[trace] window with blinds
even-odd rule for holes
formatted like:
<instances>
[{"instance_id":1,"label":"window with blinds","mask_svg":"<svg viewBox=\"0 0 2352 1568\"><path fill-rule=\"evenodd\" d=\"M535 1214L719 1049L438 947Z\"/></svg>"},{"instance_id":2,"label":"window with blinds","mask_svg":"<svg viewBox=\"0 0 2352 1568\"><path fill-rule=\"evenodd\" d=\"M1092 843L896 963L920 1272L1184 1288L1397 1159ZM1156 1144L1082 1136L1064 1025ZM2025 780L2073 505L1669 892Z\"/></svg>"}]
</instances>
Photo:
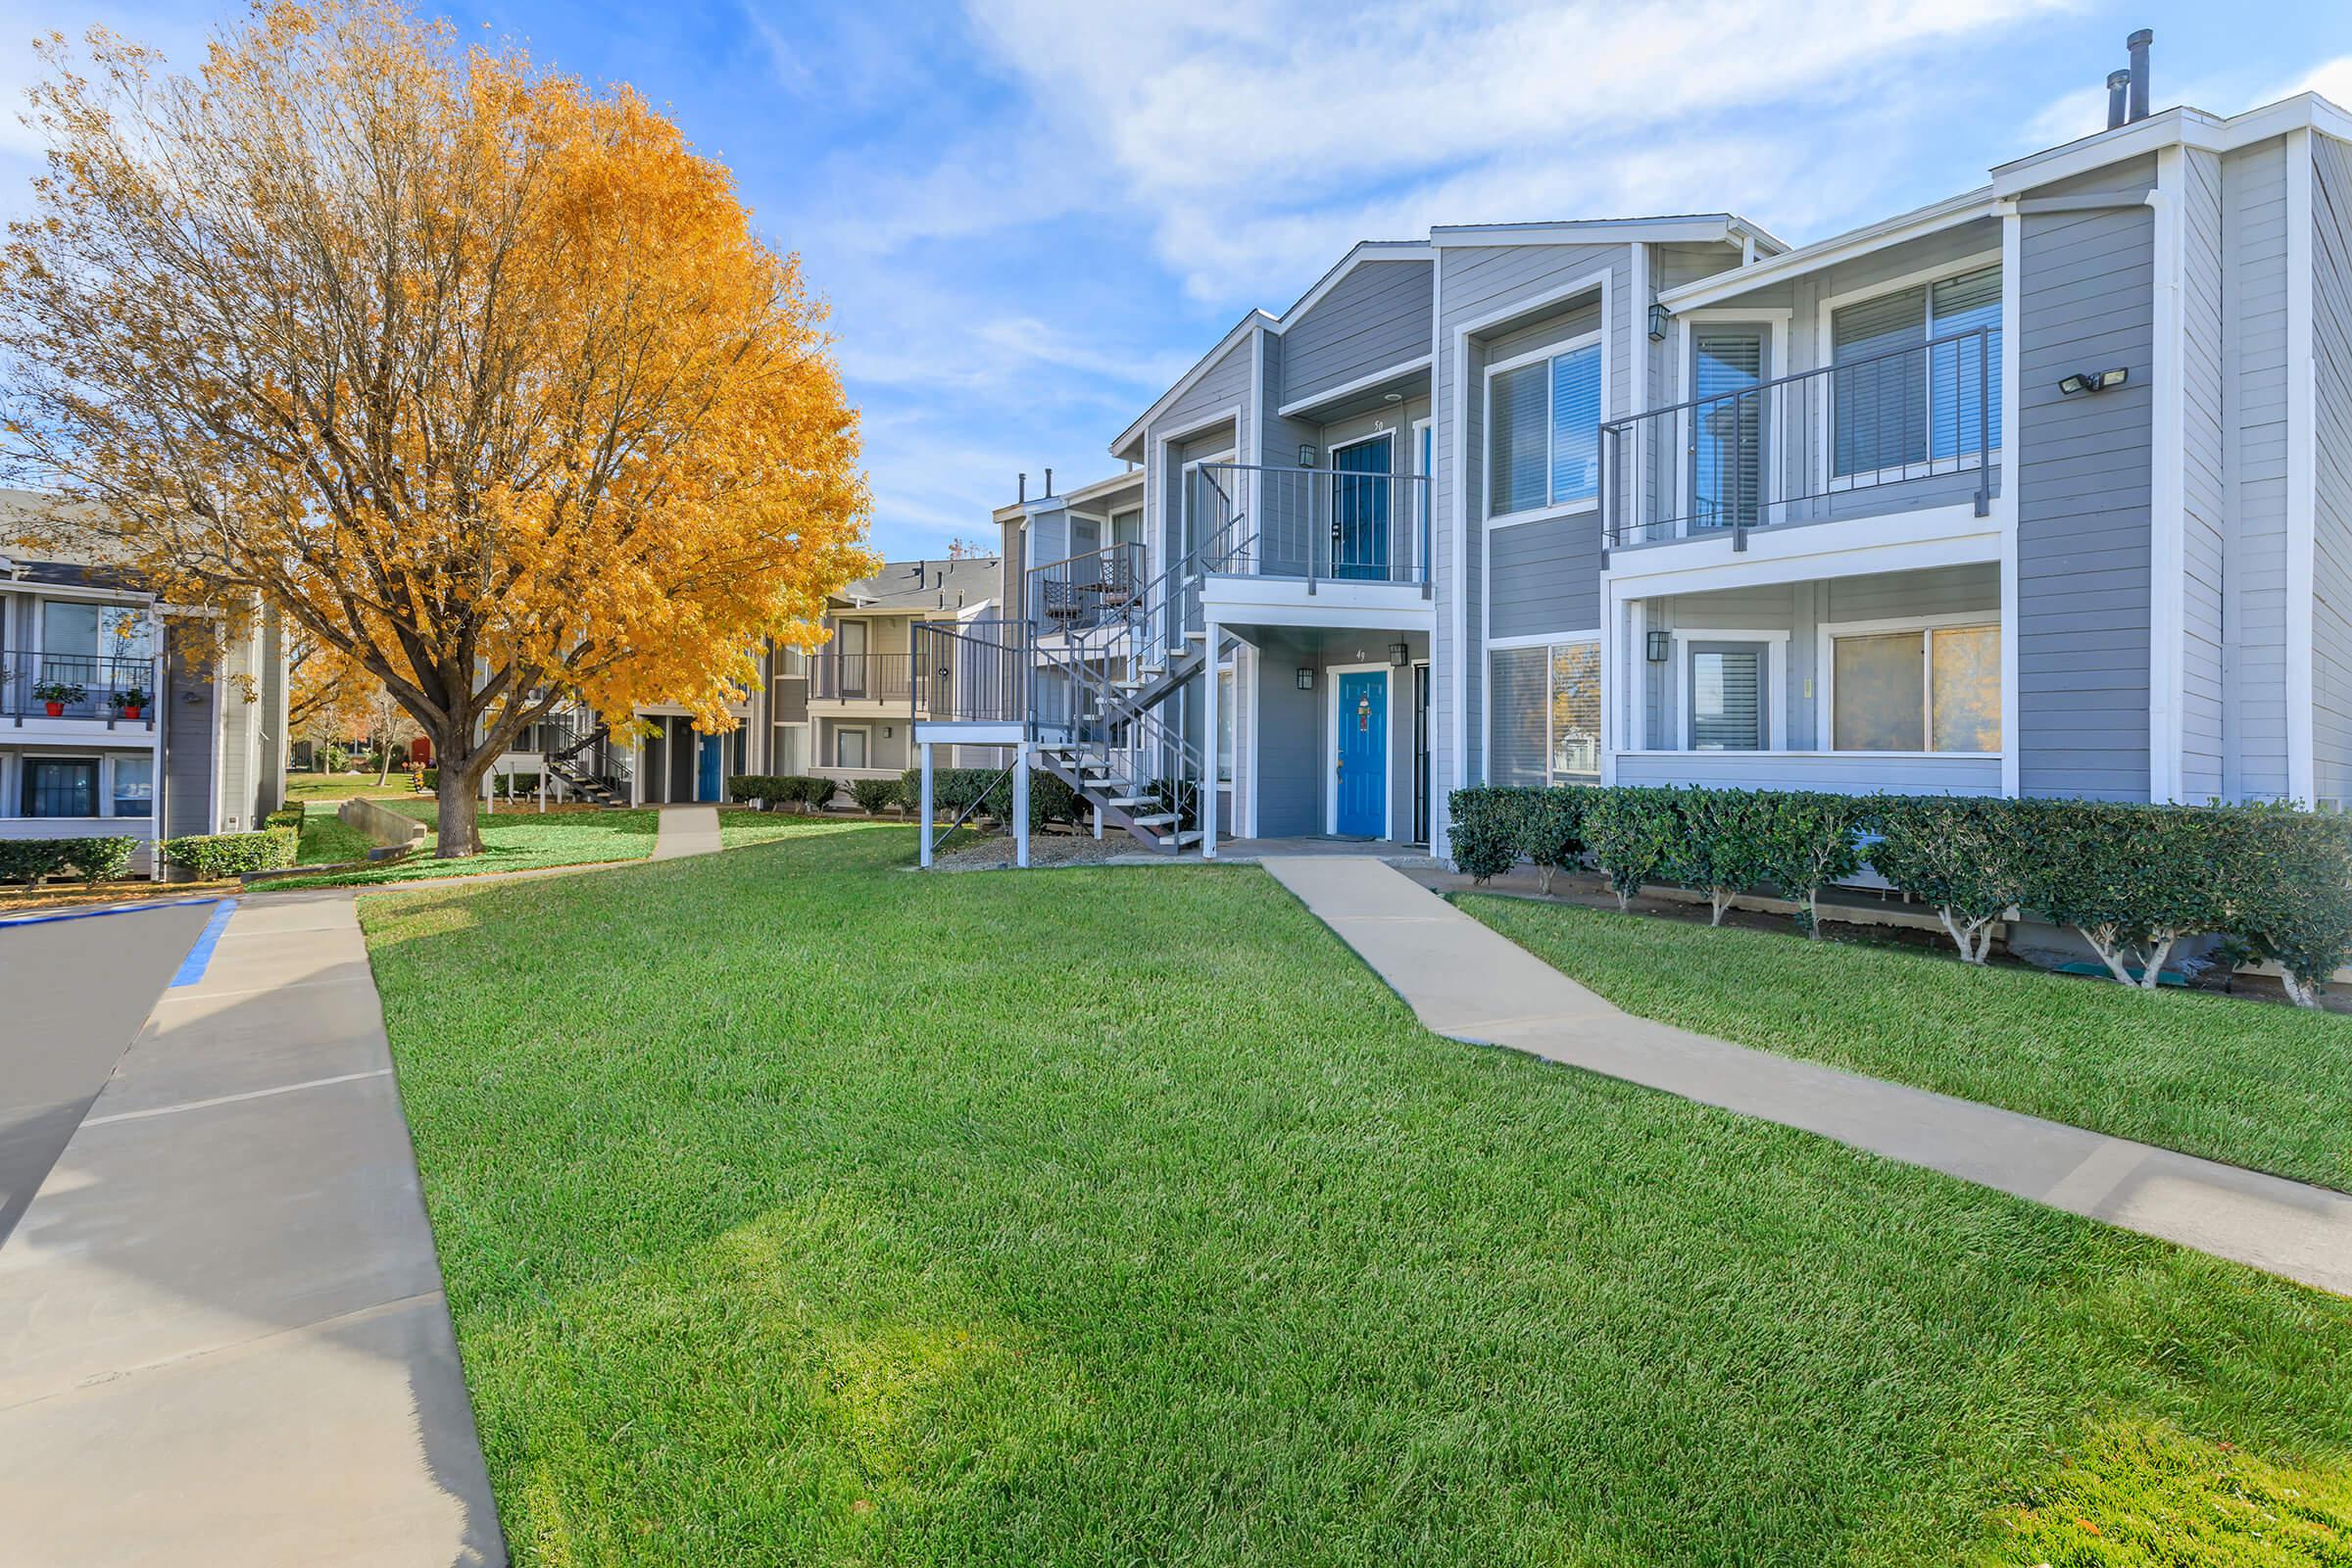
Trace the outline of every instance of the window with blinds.
<instances>
[{"instance_id":1,"label":"window with blinds","mask_svg":"<svg viewBox=\"0 0 2352 1568\"><path fill-rule=\"evenodd\" d=\"M1600 655L1598 643L1556 644L1549 651L1550 781L1597 783L1599 775L1600 732Z\"/></svg>"},{"instance_id":2,"label":"window with blinds","mask_svg":"<svg viewBox=\"0 0 2352 1568\"><path fill-rule=\"evenodd\" d=\"M1495 651L1491 655L1491 752L1488 780L1496 785L1526 786L1598 782L1600 732L1600 654L1598 644L1590 641Z\"/></svg>"},{"instance_id":3,"label":"window with blinds","mask_svg":"<svg viewBox=\"0 0 2352 1568\"><path fill-rule=\"evenodd\" d=\"M1846 477L1927 465L1934 460L1971 459L2000 443L2001 270L1995 265L1839 308L1832 316L1833 475ZM1936 342L1987 327L1984 337Z\"/></svg>"},{"instance_id":4,"label":"window with blinds","mask_svg":"<svg viewBox=\"0 0 2352 1568\"><path fill-rule=\"evenodd\" d=\"M1599 429L1602 396L1601 347L1595 342L1490 375L1488 384L1490 515L1596 501L1599 487Z\"/></svg>"},{"instance_id":5,"label":"window with blinds","mask_svg":"<svg viewBox=\"0 0 2352 1568\"><path fill-rule=\"evenodd\" d=\"M1541 647L1494 651L1491 656L1491 754L1488 772L1489 783L1505 786L1540 786L1546 783L1546 706L1547 651Z\"/></svg>"},{"instance_id":6,"label":"window with blinds","mask_svg":"<svg viewBox=\"0 0 2352 1568\"><path fill-rule=\"evenodd\" d=\"M1764 691L1767 652L1756 644L1697 644L1690 649L1690 732L1687 746L1693 751L1750 751L1766 749Z\"/></svg>"},{"instance_id":7,"label":"window with blinds","mask_svg":"<svg viewBox=\"0 0 2352 1568\"><path fill-rule=\"evenodd\" d=\"M1693 341L1695 397L1703 401L1694 412L1691 450L1692 526L1706 528L1755 525L1763 464L1762 396L1736 396L1761 384L1764 359L1763 333L1748 327L1699 331Z\"/></svg>"}]
</instances>

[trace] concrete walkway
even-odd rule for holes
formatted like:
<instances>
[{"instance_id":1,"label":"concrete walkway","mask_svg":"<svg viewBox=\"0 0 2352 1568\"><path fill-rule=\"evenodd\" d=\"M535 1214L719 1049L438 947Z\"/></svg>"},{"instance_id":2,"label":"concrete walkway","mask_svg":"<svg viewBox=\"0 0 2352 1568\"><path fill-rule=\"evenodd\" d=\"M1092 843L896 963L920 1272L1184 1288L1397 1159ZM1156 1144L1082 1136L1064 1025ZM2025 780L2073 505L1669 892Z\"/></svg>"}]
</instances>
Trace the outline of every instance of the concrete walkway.
<instances>
[{"instance_id":1,"label":"concrete walkway","mask_svg":"<svg viewBox=\"0 0 2352 1568\"><path fill-rule=\"evenodd\" d=\"M718 852L723 848L716 807L705 805L666 806L660 808L656 845L649 858L659 860Z\"/></svg>"},{"instance_id":2,"label":"concrete walkway","mask_svg":"<svg viewBox=\"0 0 2352 1568\"><path fill-rule=\"evenodd\" d=\"M0 1552L11 1565L375 1565L433 1568L506 1561L440 1282L378 1003L349 892L319 891L247 898L234 908L198 978L192 958L156 1005L0 1252Z\"/></svg>"},{"instance_id":3,"label":"concrete walkway","mask_svg":"<svg viewBox=\"0 0 2352 1568\"><path fill-rule=\"evenodd\" d=\"M1427 1028L1459 1040L1503 1046L1806 1131L2341 1294L2352 1295L2352 1196L1746 1048L1631 1016L1376 858L1268 858L1263 865L1406 1001Z\"/></svg>"}]
</instances>

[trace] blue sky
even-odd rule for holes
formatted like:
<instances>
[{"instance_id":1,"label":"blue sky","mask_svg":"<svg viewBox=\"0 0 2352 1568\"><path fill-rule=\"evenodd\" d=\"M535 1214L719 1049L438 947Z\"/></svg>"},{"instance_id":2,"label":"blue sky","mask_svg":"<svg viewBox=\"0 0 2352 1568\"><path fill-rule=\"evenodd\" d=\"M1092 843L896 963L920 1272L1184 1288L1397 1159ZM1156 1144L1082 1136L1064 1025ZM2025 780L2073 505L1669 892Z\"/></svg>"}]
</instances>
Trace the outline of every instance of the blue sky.
<instances>
[{"instance_id":1,"label":"blue sky","mask_svg":"<svg viewBox=\"0 0 2352 1568\"><path fill-rule=\"evenodd\" d=\"M2099 127L2104 81L2132 26L2155 28L2155 100L2230 114L2310 85L2352 107L2352 9L2335 0L2277 5L2061 4L2037 0L1480 5L1412 0L1353 9L1283 0L1196 0L1178 5L1045 0L792 5L773 0L677 0L660 6L472 0L441 10L466 28L521 36L538 56L596 80L630 80L731 167L771 242L803 254L810 283L830 301L851 396L862 407L878 546L893 557L942 553L953 536L994 543L987 512L1012 497L1015 472L1054 466L1063 487L1112 470L1108 441L1250 305L1283 310L1356 237L1417 237L1431 224L1732 209L1796 244L1981 183L1988 165ZM220 0L0 0L0 37L106 24L187 61L210 26L235 13ZM0 211L20 211L34 153L12 117L0 129ZM31 62L15 44L0 53L0 85L15 99Z\"/></svg>"}]
</instances>

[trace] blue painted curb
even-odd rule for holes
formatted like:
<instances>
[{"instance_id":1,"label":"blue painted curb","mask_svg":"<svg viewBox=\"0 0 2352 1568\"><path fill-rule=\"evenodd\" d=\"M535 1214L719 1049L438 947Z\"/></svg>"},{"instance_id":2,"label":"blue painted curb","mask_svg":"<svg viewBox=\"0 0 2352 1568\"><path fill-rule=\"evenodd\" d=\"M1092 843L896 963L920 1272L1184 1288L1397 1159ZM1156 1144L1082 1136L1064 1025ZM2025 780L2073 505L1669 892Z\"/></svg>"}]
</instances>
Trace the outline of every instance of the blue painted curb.
<instances>
[{"instance_id":1,"label":"blue painted curb","mask_svg":"<svg viewBox=\"0 0 2352 1568\"><path fill-rule=\"evenodd\" d=\"M176 907L217 903L217 896L209 896L150 901L96 908L0 917L0 928L104 917L111 915L141 912L151 909Z\"/></svg>"},{"instance_id":2,"label":"blue painted curb","mask_svg":"<svg viewBox=\"0 0 2352 1568\"><path fill-rule=\"evenodd\" d=\"M219 940L236 906L234 899L219 900L212 915L167 987L171 989L194 985L202 978Z\"/></svg>"}]
</instances>

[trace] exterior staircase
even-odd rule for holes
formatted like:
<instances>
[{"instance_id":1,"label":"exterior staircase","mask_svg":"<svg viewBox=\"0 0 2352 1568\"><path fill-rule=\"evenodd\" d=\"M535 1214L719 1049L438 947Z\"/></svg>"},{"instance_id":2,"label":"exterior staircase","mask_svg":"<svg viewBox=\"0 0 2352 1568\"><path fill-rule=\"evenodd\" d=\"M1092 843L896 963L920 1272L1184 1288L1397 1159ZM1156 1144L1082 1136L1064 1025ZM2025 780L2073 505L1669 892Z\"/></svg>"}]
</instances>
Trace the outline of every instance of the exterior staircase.
<instances>
[{"instance_id":1,"label":"exterior staircase","mask_svg":"<svg viewBox=\"0 0 2352 1568\"><path fill-rule=\"evenodd\" d=\"M542 760L546 771L564 784L568 794L608 808L624 808L628 803L613 790L606 779L592 771L580 761L581 755L595 748L610 735L609 725L601 721L576 727L577 733L560 750L544 754Z\"/></svg>"}]
</instances>

